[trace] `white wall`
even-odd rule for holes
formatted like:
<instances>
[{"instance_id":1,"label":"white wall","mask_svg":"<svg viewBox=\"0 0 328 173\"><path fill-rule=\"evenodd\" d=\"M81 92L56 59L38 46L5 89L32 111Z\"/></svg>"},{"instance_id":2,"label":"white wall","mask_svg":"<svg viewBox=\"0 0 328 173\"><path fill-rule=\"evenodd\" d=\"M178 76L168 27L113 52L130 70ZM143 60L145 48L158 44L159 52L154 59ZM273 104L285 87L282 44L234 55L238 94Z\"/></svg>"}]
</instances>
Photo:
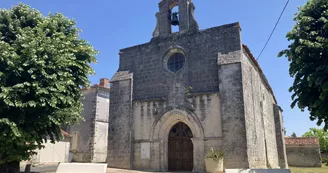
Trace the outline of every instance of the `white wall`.
<instances>
[{"instance_id":1,"label":"white wall","mask_svg":"<svg viewBox=\"0 0 328 173\"><path fill-rule=\"evenodd\" d=\"M37 153L38 154L34 156L32 160L33 164L38 163L51 163L68 162L69 156L69 149L70 143L68 142L61 142L63 141L53 144L49 142L45 144L45 148L36 151Z\"/></svg>"}]
</instances>

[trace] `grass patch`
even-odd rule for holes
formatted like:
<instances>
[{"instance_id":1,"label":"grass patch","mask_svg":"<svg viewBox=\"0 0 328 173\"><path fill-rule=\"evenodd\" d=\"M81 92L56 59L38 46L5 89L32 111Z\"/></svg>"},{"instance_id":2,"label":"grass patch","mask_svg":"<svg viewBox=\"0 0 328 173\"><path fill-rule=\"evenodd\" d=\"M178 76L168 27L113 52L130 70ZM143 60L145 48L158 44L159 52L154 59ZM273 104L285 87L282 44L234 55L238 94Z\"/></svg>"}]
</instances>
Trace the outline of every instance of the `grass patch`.
<instances>
[{"instance_id":1,"label":"grass patch","mask_svg":"<svg viewBox=\"0 0 328 173\"><path fill-rule=\"evenodd\" d=\"M320 168L315 168L311 167L313 168L301 167L290 167L291 173L328 173L328 166L324 165Z\"/></svg>"}]
</instances>

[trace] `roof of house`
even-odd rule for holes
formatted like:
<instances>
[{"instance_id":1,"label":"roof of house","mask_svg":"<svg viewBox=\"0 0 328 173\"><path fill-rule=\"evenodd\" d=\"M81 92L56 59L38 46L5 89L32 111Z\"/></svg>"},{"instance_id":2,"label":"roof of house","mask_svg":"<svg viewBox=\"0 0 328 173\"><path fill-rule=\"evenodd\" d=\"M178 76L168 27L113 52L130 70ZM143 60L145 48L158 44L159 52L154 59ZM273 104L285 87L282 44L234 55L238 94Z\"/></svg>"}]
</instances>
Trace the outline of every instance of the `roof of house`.
<instances>
[{"instance_id":1,"label":"roof of house","mask_svg":"<svg viewBox=\"0 0 328 173\"><path fill-rule=\"evenodd\" d=\"M319 141L317 137L285 137L285 144L288 145L306 145L319 144Z\"/></svg>"},{"instance_id":2,"label":"roof of house","mask_svg":"<svg viewBox=\"0 0 328 173\"><path fill-rule=\"evenodd\" d=\"M61 134L66 137L71 137L71 135L67 132L61 129Z\"/></svg>"},{"instance_id":3,"label":"roof of house","mask_svg":"<svg viewBox=\"0 0 328 173\"><path fill-rule=\"evenodd\" d=\"M110 90L110 88L105 87L98 84L95 84L90 87L80 89L82 90L80 91L83 91L96 88L101 88L105 89Z\"/></svg>"},{"instance_id":4,"label":"roof of house","mask_svg":"<svg viewBox=\"0 0 328 173\"><path fill-rule=\"evenodd\" d=\"M244 45L243 43L243 47L246 52L250 58L251 60L257 68L259 70L261 77L264 82L266 87L272 95L275 102L277 105L277 101L274 94L272 89L268 81L261 68L256 59L253 55L250 50L247 46L248 45Z\"/></svg>"},{"instance_id":5,"label":"roof of house","mask_svg":"<svg viewBox=\"0 0 328 173\"><path fill-rule=\"evenodd\" d=\"M90 87L93 88L101 88L110 90L110 88L102 86L103 85L96 84Z\"/></svg>"}]
</instances>

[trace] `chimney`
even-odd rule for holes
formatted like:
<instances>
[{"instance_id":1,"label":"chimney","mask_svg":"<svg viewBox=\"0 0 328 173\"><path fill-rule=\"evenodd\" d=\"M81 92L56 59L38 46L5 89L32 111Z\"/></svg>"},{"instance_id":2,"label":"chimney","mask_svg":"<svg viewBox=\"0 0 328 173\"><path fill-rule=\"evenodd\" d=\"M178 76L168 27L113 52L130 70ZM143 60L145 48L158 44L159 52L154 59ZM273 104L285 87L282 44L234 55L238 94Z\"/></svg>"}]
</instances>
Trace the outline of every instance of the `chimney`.
<instances>
[{"instance_id":1,"label":"chimney","mask_svg":"<svg viewBox=\"0 0 328 173\"><path fill-rule=\"evenodd\" d=\"M101 78L100 80L100 84L98 84L102 87L108 88L109 83L109 79L105 78Z\"/></svg>"}]
</instances>

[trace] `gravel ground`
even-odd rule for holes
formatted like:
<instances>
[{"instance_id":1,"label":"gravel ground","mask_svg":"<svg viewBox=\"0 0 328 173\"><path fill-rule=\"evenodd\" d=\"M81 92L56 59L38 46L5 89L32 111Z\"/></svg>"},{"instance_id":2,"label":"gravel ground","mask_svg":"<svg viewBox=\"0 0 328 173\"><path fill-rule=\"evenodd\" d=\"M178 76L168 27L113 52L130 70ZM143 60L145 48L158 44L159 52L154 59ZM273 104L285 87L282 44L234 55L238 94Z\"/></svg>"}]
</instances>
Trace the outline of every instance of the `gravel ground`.
<instances>
[{"instance_id":1,"label":"gravel ground","mask_svg":"<svg viewBox=\"0 0 328 173\"><path fill-rule=\"evenodd\" d=\"M31 168L31 172L38 173L56 173L56 171L58 166L57 164L55 165L40 165L32 167ZM107 168L107 169L106 173L156 173L154 172L146 172L142 171L126 170L110 168ZM21 172L24 173L25 167L21 167ZM177 172L176 172L174 173L179 173ZM162 173L164 173L163 171ZM169 173L168 171L167 173Z\"/></svg>"}]
</instances>

